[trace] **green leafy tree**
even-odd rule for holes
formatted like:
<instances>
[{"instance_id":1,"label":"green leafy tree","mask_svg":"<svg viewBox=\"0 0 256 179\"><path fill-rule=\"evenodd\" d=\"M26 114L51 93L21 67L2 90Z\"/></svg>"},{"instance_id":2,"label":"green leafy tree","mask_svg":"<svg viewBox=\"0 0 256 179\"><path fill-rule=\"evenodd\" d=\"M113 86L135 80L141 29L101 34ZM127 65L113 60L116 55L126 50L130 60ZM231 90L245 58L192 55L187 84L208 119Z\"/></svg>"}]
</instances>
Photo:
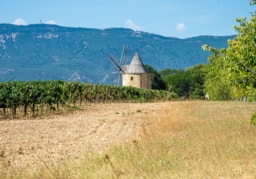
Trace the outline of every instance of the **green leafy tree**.
<instances>
[{"instance_id":1,"label":"green leafy tree","mask_svg":"<svg viewBox=\"0 0 256 179\"><path fill-rule=\"evenodd\" d=\"M204 88L205 78L207 71L207 65L205 64L201 64L197 65L187 69L186 72L190 74L191 81L190 84L190 92L189 90L190 98L193 99L200 99L204 98Z\"/></svg>"},{"instance_id":2,"label":"green leafy tree","mask_svg":"<svg viewBox=\"0 0 256 179\"><path fill-rule=\"evenodd\" d=\"M145 65L145 70L146 68L147 73L151 73L152 89L164 90L166 89L166 85L160 74L151 66L149 65Z\"/></svg>"},{"instance_id":3,"label":"green leafy tree","mask_svg":"<svg viewBox=\"0 0 256 179\"><path fill-rule=\"evenodd\" d=\"M167 85L168 85L168 90L175 93L180 97L188 98L189 97L191 82L190 74L185 72L186 71L180 71L180 72L166 76L165 80Z\"/></svg>"},{"instance_id":4,"label":"green leafy tree","mask_svg":"<svg viewBox=\"0 0 256 179\"><path fill-rule=\"evenodd\" d=\"M225 65L226 55L226 49L222 49L218 50L214 48L207 45L205 45L202 47L204 51L205 50L212 52L212 55L208 58L209 62L209 64L206 68L207 73L205 77L205 81L204 85L205 89L205 93L211 94L210 95L211 100L227 100L231 99L231 90L230 85L228 80L226 80L226 69Z\"/></svg>"},{"instance_id":5,"label":"green leafy tree","mask_svg":"<svg viewBox=\"0 0 256 179\"><path fill-rule=\"evenodd\" d=\"M237 19L237 22L239 22L239 26L234 27L238 33L236 38L228 41L228 48L226 54L227 64L226 62L227 79L230 83L234 94L236 98L246 97L250 100L256 100L256 12L248 22L246 18Z\"/></svg>"},{"instance_id":6,"label":"green leafy tree","mask_svg":"<svg viewBox=\"0 0 256 179\"><path fill-rule=\"evenodd\" d=\"M209 61L210 63L206 83L206 88L213 98L218 100L221 99L226 100L232 98L245 98L251 100L256 100L256 35L256 17L254 14L248 22L246 18L237 19L239 26L234 27L239 34L233 39L228 41L228 49L223 49L217 50L214 48L204 44L203 49L212 52L212 56L209 57Z\"/></svg>"},{"instance_id":7,"label":"green leafy tree","mask_svg":"<svg viewBox=\"0 0 256 179\"><path fill-rule=\"evenodd\" d=\"M216 85L220 85L217 87L224 87L222 94L226 92L233 98L244 98L252 101L256 101L256 12L254 12L251 18L248 21L246 17L237 19L237 21L240 24L234 27L237 32L237 36L233 39L228 41L228 48L223 50L218 50L205 44L202 49L210 51L213 53L209 58L210 65L209 71L207 75L206 88L214 94L214 88L217 89ZM256 115L253 115L251 119L251 124L256 125ZM250 2L251 6L256 4L256 0L251 0ZM213 82L209 80L212 76ZM215 95L220 97L220 94ZM218 81L218 84L215 82Z\"/></svg>"},{"instance_id":8,"label":"green leafy tree","mask_svg":"<svg viewBox=\"0 0 256 179\"><path fill-rule=\"evenodd\" d=\"M206 72L206 65L201 64L196 66L186 69L188 70L175 70L177 71L171 70L167 70L171 73L170 74L164 77L164 79L168 87L168 90L175 93L180 97L188 98L193 99L202 99L204 95L204 84Z\"/></svg>"}]
</instances>

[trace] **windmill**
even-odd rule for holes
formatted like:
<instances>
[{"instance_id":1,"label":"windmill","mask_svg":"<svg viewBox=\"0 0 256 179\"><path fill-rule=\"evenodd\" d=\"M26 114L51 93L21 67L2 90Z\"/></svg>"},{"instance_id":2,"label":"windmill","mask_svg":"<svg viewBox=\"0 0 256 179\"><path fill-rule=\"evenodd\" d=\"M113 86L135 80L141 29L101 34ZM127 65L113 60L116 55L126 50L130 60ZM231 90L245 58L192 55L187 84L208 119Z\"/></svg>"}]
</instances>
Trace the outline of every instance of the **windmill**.
<instances>
[{"instance_id":1,"label":"windmill","mask_svg":"<svg viewBox=\"0 0 256 179\"><path fill-rule=\"evenodd\" d=\"M111 54L109 55L109 59L110 61L117 70L119 74L117 81L117 85L120 85L120 83L122 75L123 74L125 73L125 69L123 67L126 62L126 59L128 51L128 45L123 45L121 56L119 62L119 64L115 57Z\"/></svg>"}]
</instances>

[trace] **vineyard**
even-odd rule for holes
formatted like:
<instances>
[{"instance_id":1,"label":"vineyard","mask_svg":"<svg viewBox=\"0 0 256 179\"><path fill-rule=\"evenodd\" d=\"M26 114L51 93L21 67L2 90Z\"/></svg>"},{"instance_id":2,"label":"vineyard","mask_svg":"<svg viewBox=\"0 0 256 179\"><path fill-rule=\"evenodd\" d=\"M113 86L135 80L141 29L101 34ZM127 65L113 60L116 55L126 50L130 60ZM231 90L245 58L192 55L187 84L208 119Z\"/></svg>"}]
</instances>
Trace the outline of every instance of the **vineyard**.
<instances>
[{"instance_id":1,"label":"vineyard","mask_svg":"<svg viewBox=\"0 0 256 179\"><path fill-rule=\"evenodd\" d=\"M95 103L131 102L146 102L168 100L173 99L174 95L168 91L145 89L140 89L132 87L108 86L104 85L75 82L53 81L31 81L27 82L17 81L10 81L8 82L0 83L0 119L14 118L21 115L25 117L29 115L33 116L33 117L46 114L50 112L57 112L64 109L77 107L84 103L86 104Z\"/></svg>"}]
</instances>

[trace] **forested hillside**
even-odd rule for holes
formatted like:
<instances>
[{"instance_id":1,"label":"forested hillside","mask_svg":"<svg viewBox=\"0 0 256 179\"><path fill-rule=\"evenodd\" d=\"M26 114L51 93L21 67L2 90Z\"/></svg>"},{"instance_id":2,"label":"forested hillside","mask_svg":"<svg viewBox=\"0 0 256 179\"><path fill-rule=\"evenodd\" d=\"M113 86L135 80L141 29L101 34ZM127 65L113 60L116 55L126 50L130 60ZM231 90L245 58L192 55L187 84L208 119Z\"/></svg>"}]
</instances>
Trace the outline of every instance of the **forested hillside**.
<instances>
[{"instance_id":1,"label":"forested hillside","mask_svg":"<svg viewBox=\"0 0 256 179\"><path fill-rule=\"evenodd\" d=\"M104 29L71 28L52 25L40 24L24 26L18 26L7 24L0 24L0 81L19 80L53 80L76 81L109 84L113 84L117 78L117 74L115 69L108 60L108 56L111 52L118 60L120 58L123 44L127 44L129 47L127 58L128 63L136 51L138 51L144 63L150 65L159 71L167 68L174 69L185 69L192 66L203 63L208 63L207 59L210 53L201 50L202 44L208 44L217 48L222 48L227 47L227 40L235 37L233 36L225 36L221 37L207 36L202 36L184 39L180 39L171 37L165 37L158 35L142 32L138 32L127 29L118 28Z\"/></svg>"}]
</instances>

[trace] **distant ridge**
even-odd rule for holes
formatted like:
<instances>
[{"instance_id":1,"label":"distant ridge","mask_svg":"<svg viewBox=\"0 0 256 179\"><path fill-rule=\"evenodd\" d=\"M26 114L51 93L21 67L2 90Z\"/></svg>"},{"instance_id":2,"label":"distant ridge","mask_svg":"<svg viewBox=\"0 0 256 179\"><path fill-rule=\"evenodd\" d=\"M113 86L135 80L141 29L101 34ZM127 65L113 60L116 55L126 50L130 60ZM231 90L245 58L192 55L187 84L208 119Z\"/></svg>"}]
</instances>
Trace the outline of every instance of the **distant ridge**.
<instances>
[{"instance_id":1,"label":"distant ridge","mask_svg":"<svg viewBox=\"0 0 256 179\"><path fill-rule=\"evenodd\" d=\"M97 29L85 28L64 27L56 25L40 24L36 24L24 26L18 26L10 24L0 24L0 81L19 80L52 80L79 81L96 83L113 84L118 75L113 67L109 62L107 58L110 53L117 57L121 57L121 49L124 44L129 45L129 54L128 58L128 64L137 50L144 63L150 65L158 70L169 68L176 69L184 69L202 63L207 63L208 52L202 51L201 46L204 44L208 44L217 48L227 48L227 39L232 39L236 36L201 36L182 39L171 37L165 37L160 35L143 32L134 31L130 29L120 28Z\"/></svg>"}]
</instances>

